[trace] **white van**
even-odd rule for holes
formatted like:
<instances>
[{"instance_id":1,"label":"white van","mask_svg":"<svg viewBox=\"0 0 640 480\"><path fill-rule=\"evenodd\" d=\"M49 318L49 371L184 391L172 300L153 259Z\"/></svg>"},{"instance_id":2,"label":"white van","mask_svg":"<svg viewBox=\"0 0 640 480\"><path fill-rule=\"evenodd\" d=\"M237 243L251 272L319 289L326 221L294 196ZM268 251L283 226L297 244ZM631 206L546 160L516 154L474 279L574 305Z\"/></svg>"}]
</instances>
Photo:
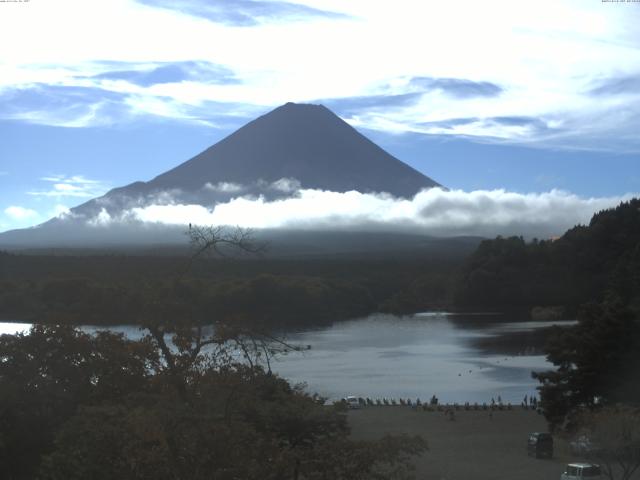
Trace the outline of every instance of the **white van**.
<instances>
[{"instance_id":1,"label":"white van","mask_svg":"<svg viewBox=\"0 0 640 480\"><path fill-rule=\"evenodd\" d=\"M598 480L602 479L601 470L599 465L587 463L570 463L565 468L565 472L561 476L561 480L580 480L585 479L594 480Z\"/></svg>"},{"instance_id":2,"label":"white van","mask_svg":"<svg viewBox=\"0 0 640 480\"><path fill-rule=\"evenodd\" d=\"M354 396L347 396L345 400L348 408L351 409L359 409L361 406L358 398Z\"/></svg>"}]
</instances>

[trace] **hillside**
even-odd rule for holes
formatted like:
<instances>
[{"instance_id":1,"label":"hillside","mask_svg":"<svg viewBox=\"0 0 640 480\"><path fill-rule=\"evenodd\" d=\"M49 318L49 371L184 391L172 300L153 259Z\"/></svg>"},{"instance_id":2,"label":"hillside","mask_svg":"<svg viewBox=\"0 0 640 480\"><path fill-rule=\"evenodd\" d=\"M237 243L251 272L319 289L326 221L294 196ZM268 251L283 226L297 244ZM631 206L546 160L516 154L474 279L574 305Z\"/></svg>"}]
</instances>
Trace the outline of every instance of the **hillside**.
<instances>
[{"instance_id":1,"label":"hillside","mask_svg":"<svg viewBox=\"0 0 640 480\"><path fill-rule=\"evenodd\" d=\"M615 294L626 304L640 311L640 199L634 199L615 208L596 213L588 225L574 227L558 239L525 241L520 237L500 238L483 241L467 262L456 295L456 303L461 306L529 308L535 306L563 306L573 310L585 302L600 301L608 294Z\"/></svg>"}]
</instances>

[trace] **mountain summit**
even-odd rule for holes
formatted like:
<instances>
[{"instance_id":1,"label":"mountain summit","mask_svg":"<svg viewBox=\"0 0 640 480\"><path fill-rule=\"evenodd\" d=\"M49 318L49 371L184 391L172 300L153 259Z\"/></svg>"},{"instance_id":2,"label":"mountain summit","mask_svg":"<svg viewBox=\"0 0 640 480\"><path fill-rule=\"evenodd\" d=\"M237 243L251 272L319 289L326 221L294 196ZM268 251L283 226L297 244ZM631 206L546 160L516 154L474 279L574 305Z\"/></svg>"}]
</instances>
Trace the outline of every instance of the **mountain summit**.
<instances>
[{"instance_id":1,"label":"mountain summit","mask_svg":"<svg viewBox=\"0 0 640 480\"><path fill-rule=\"evenodd\" d=\"M79 243L81 238L113 238L109 243L118 243L117 223L130 223L128 213L133 209L157 205L199 205L210 208L238 197L263 198L268 201L292 196L302 188L338 192L387 193L397 197L410 198L423 189L439 186L436 182L397 159L372 142L324 106L288 103L252 121L191 159L147 182L140 181L110 191L104 195L71 209L70 214L55 218L37 227L0 234L0 245L34 245L53 241L58 244ZM142 239L149 235L131 224L126 229ZM93 227L107 224L111 226L96 233Z\"/></svg>"},{"instance_id":2,"label":"mountain summit","mask_svg":"<svg viewBox=\"0 0 640 480\"><path fill-rule=\"evenodd\" d=\"M287 103L249 123L224 139L188 161L148 182L148 186L154 189L178 188L192 190L203 187L203 181L214 185L223 182L248 185L260 180L270 183L286 178L297 180L301 188L321 189L342 192L353 190L364 192L386 192L398 197L411 197L422 189L439 185L435 182L397 159L372 142L324 106L320 105Z\"/></svg>"}]
</instances>

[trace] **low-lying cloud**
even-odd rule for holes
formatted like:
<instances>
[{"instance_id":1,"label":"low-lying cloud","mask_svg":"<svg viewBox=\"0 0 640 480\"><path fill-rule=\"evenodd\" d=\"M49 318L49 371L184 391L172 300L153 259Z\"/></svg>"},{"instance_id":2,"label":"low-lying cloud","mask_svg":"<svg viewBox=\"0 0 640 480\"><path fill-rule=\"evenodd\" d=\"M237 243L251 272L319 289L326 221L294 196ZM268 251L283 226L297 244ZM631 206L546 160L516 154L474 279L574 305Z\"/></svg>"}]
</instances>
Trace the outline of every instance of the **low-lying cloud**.
<instances>
[{"instance_id":1,"label":"low-lying cloud","mask_svg":"<svg viewBox=\"0 0 640 480\"><path fill-rule=\"evenodd\" d=\"M192 224L241 226L259 229L322 229L408 232L439 236L462 235L477 235L490 237L498 235L520 235L543 238L559 235L574 225L588 223L594 212L611 207L636 196L632 194L613 197L585 198L564 191L554 190L548 192L523 194L501 190L481 190L469 192L434 188L421 191L412 199L401 199L385 194L301 189L292 197L270 200L261 197L238 197L211 207L195 204L152 204L130 208L114 216L103 209L96 218L90 219L89 223L95 226L105 226L117 223L163 224L176 226Z\"/></svg>"}]
</instances>

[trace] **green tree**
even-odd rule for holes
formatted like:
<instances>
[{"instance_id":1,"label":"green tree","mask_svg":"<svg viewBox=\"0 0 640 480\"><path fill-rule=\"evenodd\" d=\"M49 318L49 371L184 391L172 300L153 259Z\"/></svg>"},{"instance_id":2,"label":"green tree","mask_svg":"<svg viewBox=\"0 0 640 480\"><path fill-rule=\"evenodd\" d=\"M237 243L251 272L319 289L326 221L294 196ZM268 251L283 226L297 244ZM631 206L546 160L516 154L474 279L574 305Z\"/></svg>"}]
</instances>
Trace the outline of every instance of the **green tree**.
<instances>
[{"instance_id":1,"label":"green tree","mask_svg":"<svg viewBox=\"0 0 640 480\"><path fill-rule=\"evenodd\" d=\"M117 334L102 332L93 337L68 326L50 326L34 325L28 334L0 335L0 460L5 478L14 479L31 478L38 467L40 456L51 449L56 432L70 418L74 416L80 405L92 405L115 399L144 389L154 368L158 366L158 356L148 341L132 342Z\"/></svg>"},{"instance_id":2,"label":"green tree","mask_svg":"<svg viewBox=\"0 0 640 480\"><path fill-rule=\"evenodd\" d=\"M633 313L616 300L610 300L602 304L587 304L581 311L577 325L566 328L556 327L546 347L548 360L556 366L556 370L541 372L534 372L533 376L540 381L541 403L547 419L554 428L569 422L566 426L571 427L575 422L575 416L585 410L590 410L597 406L621 402L630 403L640 403L640 393L636 378L640 361L640 351L637 347L640 336L640 326Z\"/></svg>"}]
</instances>

